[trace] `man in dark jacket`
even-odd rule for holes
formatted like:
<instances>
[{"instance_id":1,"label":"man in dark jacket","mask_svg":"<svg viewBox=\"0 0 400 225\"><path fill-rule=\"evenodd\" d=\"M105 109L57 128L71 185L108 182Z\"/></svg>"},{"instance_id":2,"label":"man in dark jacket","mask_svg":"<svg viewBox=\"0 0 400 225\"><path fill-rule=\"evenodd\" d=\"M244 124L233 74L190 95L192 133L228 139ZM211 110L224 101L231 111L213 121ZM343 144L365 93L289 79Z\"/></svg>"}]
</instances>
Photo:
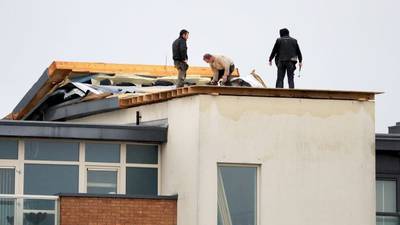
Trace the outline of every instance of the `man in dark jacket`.
<instances>
[{"instance_id":1,"label":"man in dark jacket","mask_svg":"<svg viewBox=\"0 0 400 225\"><path fill-rule=\"evenodd\" d=\"M174 64L176 68L178 71L178 78L177 87L183 87L184 85L184 81L186 77L186 72L189 66L188 66L187 62L188 58L187 53L187 46L186 42L189 36L189 32L184 29L180 31L180 35L179 38L174 41L172 45L173 56Z\"/></svg>"},{"instance_id":2,"label":"man in dark jacket","mask_svg":"<svg viewBox=\"0 0 400 225\"><path fill-rule=\"evenodd\" d=\"M289 88L294 88L294 72L296 68L296 64L298 59L300 70L302 66L302 56L297 40L289 36L289 30L285 28L280 30L280 38L277 39L269 58L269 63L271 67L272 61L275 56L275 61L278 68L276 86L276 88L282 88L284 87L283 83L286 72L288 77Z\"/></svg>"}]
</instances>

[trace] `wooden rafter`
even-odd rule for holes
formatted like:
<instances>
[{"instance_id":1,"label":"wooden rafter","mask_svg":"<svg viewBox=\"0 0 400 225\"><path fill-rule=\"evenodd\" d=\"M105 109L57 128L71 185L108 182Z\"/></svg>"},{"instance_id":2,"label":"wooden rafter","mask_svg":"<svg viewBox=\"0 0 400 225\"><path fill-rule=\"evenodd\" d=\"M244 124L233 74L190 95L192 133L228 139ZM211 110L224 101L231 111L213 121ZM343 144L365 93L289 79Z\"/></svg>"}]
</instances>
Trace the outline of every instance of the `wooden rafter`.
<instances>
[{"instance_id":1,"label":"wooden rafter","mask_svg":"<svg viewBox=\"0 0 400 225\"><path fill-rule=\"evenodd\" d=\"M58 70L68 70L72 72L93 73L108 73L112 74L119 73L132 73L158 77L163 76L177 76L177 71L174 66L151 65L129 64L121 64L99 63L76 62L72 62L54 61L49 68L49 72L50 76ZM208 67L194 67L190 66L187 72L188 76L193 75L199 75L205 77L212 77L212 70ZM236 68L232 76L239 76L238 70Z\"/></svg>"}]
</instances>

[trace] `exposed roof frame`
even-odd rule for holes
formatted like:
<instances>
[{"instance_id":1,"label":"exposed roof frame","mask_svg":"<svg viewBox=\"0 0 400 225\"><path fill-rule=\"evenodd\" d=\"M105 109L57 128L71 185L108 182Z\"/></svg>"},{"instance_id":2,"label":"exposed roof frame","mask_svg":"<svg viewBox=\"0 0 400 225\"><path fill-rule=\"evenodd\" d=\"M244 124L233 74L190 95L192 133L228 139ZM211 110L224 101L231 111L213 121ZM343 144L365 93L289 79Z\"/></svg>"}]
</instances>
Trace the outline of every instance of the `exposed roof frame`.
<instances>
[{"instance_id":1,"label":"exposed roof frame","mask_svg":"<svg viewBox=\"0 0 400 225\"><path fill-rule=\"evenodd\" d=\"M54 61L44 72L40 78L25 95L21 101L16 106L11 114L7 116L7 119L20 120L34 108L40 101L42 99L54 89L71 74L88 73L134 73L157 77L164 76L172 76L177 74L176 69L172 66L147 65L121 64L98 63L76 62ZM206 67L190 67L187 72L188 76L193 75L200 75L206 77L212 77L212 72L210 68ZM235 70L234 75L238 76L238 70Z\"/></svg>"}]
</instances>

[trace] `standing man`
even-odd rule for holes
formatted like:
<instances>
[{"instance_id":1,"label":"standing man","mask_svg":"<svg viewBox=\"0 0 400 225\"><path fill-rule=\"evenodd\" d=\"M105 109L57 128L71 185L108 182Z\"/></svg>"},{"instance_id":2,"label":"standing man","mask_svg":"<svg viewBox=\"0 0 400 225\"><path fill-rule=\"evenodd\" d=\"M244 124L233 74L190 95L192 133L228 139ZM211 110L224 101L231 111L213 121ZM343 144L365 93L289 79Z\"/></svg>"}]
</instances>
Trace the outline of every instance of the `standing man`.
<instances>
[{"instance_id":1,"label":"standing man","mask_svg":"<svg viewBox=\"0 0 400 225\"><path fill-rule=\"evenodd\" d=\"M189 36L189 32L184 29L180 31L179 38L174 41L172 45L173 56L174 64L176 68L178 71L178 78L177 87L183 87L184 85L184 81L186 77L186 72L188 68L189 67L187 63L188 59L187 52L187 46L186 42Z\"/></svg>"},{"instance_id":2,"label":"standing man","mask_svg":"<svg viewBox=\"0 0 400 225\"><path fill-rule=\"evenodd\" d=\"M296 68L297 59L299 62L299 68L302 69L302 56L297 40L289 36L289 30L285 28L280 30L280 38L277 39L269 58L269 64L271 67L273 58L275 57L275 61L278 68L277 75L276 88L282 88L284 87L283 83L286 72L288 77L289 88L294 88L294 72Z\"/></svg>"},{"instance_id":3,"label":"standing man","mask_svg":"<svg viewBox=\"0 0 400 225\"><path fill-rule=\"evenodd\" d=\"M230 85L230 81L231 75L234 71L235 67L233 61L227 57L222 55L212 55L207 53L203 56L203 60L209 64L213 72L213 78L211 82L211 84L216 85L221 78L222 80L222 84L225 85Z\"/></svg>"}]
</instances>

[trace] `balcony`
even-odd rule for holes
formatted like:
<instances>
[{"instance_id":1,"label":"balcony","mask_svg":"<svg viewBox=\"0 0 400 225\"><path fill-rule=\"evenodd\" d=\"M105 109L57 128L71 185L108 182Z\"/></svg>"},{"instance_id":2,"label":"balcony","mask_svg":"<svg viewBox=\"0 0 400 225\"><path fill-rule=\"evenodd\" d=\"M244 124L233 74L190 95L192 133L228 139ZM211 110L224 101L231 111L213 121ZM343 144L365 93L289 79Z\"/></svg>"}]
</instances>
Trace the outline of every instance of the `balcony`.
<instances>
[{"instance_id":1,"label":"balcony","mask_svg":"<svg viewBox=\"0 0 400 225\"><path fill-rule=\"evenodd\" d=\"M58 225L59 218L58 215L58 211L59 205L57 196L16 195L0 195L0 224L3 225Z\"/></svg>"}]
</instances>

